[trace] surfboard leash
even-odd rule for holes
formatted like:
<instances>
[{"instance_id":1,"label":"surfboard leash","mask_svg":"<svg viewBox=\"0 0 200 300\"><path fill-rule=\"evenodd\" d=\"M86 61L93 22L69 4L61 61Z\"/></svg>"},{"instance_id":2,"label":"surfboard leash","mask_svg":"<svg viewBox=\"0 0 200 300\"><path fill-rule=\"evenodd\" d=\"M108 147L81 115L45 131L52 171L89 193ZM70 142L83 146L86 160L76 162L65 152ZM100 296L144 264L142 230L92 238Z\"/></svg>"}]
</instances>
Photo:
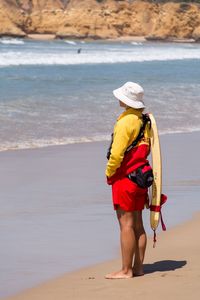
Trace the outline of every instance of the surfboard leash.
<instances>
[{"instance_id":1,"label":"surfboard leash","mask_svg":"<svg viewBox=\"0 0 200 300\"><path fill-rule=\"evenodd\" d=\"M154 229L153 232L154 232L153 243L153 248L157 247L156 246L157 239L155 238L157 237L156 234L156 229Z\"/></svg>"}]
</instances>

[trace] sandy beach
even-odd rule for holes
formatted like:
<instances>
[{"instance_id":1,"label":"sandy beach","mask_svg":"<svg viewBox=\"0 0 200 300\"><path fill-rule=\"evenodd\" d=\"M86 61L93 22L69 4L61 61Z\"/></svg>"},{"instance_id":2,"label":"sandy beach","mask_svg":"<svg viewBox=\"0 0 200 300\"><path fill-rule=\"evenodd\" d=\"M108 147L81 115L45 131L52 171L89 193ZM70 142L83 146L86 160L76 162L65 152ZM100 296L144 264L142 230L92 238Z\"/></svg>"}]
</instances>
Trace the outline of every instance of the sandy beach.
<instances>
[{"instance_id":1,"label":"sandy beach","mask_svg":"<svg viewBox=\"0 0 200 300\"><path fill-rule=\"evenodd\" d=\"M119 265L119 261L112 261L81 270L48 282L35 288L26 291L17 296L9 298L11 300L52 300L57 299L61 300L68 299L81 300L99 299L130 299L134 298L139 299L185 299L198 299L200 295L199 283L200 273L199 255L200 247L200 242L199 235L195 234L200 225L200 214L196 214L193 220L167 232L159 236L159 244L155 250L149 245L144 267L145 271L145 276L124 280L108 280L104 279L105 273L109 270L115 270Z\"/></svg>"},{"instance_id":2,"label":"sandy beach","mask_svg":"<svg viewBox=\"0 0 200 300\"><path fill-rule=\"evenodd\" d=\"M36 40L42 40L44 41L49 40L53 40L57 37L56 36L55 34L28 34L26 37L26 38Z\"/></svg>"},{"instance_id":3,"label":"sandy beach","mask_svg":"<svg viewBox=\"0 0 200 300\"><path fill-rule=\"evenodd\" d=\"M199 283L200 273L199 255L200 247L200 239L196 233L200 224L199 186L198 157L200 132L194 133L166 135L161 136L161 141L163 156L164 181L163 190L169 196L168 203L163 210L168 231L159 233L157 246L153 250L151 233L149 226L148 211L145 212L146 218L145 222L149 238L148 247L145 262L145 276L128 280L105 280L104 275L110 271L114 271L120 267L118 236L118 228L114 213L112 209L110 188L106 186L104 175L106 142L89 143L50 147L38 149L0 152L1 172L0 176L2 185L1 192L1 206L5 208L1 213L1 229L0 233L2 241L1 248L2 267L5 272L1 274L2 294L1 299L32 300L71 299L75 300L104 299L157 299L158 297L176 299L198 299L200 295ZM187 154L192 150L193 155L189 159ZM11 276L7 273L12 270Z\"/></svg>"},{"instance_id":4,"label":"sandy beach","mask_svg":"<svg viewBox=\"0 0 200 300\"><path fill-rule=\"evenodd\" d=\"M166 38L156 37L134 36L125 36L113 38L101 38L95 39L91 37L87 37L79 38L76 36L61 36L54 34L42 34L35 33L31 34L27 34L22 37L19 38L34 40L39 41L51 41L56 39L59 40L66 40L74 42L81 41L103 41L114 42L135 43L142 43L150 41L156 42L173 43L197 43L199 42L194 40L196 39L189 38L191 39L185 38ZM16 35L9 35L9 38L16 38Z\"/></svg>"}]
</instances>

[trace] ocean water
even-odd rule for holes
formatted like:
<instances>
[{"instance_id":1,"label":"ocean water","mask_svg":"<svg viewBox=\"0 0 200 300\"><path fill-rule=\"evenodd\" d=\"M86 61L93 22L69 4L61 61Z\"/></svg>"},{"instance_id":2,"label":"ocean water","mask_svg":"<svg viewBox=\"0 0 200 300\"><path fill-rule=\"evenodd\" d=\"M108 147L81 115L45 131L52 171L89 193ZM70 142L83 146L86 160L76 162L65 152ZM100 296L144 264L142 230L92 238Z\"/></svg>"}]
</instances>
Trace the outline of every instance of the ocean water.
<instances>
[{"instance_id":1,"label":"ocean water","mask_svg":"<svg viewBox=\"0 0 200 300\"><path fill-rule=\"evenodd\" d=\"M189 132L200 130L200 44L144 43L129 42L129 43L69 41L32 41L16 39L9 39L1 38L0 43L0 119L1 123L0 132L0 150L31 148L63 144L108 140L113 126L113 120L122 112L112 94L112 90L119 87L127 81L133 81L138 82L144 87L147 110L153 112L157 118L160 133ZM76 52L81 48L81 54Z\"/></svg>"}]
</instances>

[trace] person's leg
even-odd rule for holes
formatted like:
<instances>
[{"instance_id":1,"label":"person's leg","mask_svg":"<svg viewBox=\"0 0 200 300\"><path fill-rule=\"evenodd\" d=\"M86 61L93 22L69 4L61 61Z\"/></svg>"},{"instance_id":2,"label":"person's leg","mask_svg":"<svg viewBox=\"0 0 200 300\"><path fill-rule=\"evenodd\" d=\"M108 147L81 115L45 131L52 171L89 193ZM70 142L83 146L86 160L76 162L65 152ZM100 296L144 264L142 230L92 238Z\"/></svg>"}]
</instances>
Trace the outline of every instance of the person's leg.
<instances>
[{"instance_id":1,"label":"person's leg","mask_svg":"<svg viewBox=\"0 0 200 300\"><path fill-rule=\"evenodd\" d=\"M144 274L143 268L143 264L145 253L147 241L146 235L143 224L142 215L142 211L135 211L134 214L134 229L136 241L135 257L134 261L133 270L133 276L140 276Z\"/></svg>"},{"instance_id":2,"label":"person's leg","mask_svg":"<svg viewBox=\"0 0 200 300\"><path fill-rule=\"evenodd\" d=\"M120 209L117 209L117 214L120 226L120 240L121 244L122 262L122 268L120 271L112 273L106 275L105 278L110 279L118 279L129 278L133 277L132 262L133 264L133 257L135 250L135 240L134 225L134 221L133 212L126 212Z\"/></svg>"}]
</instances>

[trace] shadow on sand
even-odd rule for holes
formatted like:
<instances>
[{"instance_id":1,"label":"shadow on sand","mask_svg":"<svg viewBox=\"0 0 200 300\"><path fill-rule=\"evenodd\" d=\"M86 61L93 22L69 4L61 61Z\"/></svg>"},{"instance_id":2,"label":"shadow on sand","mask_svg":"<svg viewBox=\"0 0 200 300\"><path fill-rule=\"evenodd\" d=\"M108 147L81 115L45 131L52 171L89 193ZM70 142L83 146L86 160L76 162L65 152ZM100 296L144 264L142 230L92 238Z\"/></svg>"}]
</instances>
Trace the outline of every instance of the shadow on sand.
<instances>
[{"instance_id":1,"label":"shadow on sand","mask_svg":"<svg viewBox=\"0 0 200 300\"><path fill-rule=\"evenodd\" d=\"M180 268L184 267L187 263L187 261L183 260L183 261L165 260L163 261L159 261L152 264L144 264L144 273L147 274L153 273L156 272L173 271Z\"/></svg>"}]
</instances>

